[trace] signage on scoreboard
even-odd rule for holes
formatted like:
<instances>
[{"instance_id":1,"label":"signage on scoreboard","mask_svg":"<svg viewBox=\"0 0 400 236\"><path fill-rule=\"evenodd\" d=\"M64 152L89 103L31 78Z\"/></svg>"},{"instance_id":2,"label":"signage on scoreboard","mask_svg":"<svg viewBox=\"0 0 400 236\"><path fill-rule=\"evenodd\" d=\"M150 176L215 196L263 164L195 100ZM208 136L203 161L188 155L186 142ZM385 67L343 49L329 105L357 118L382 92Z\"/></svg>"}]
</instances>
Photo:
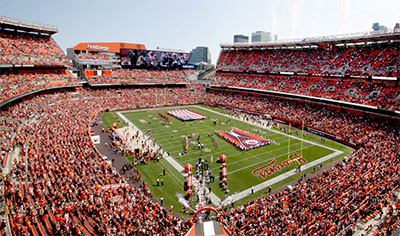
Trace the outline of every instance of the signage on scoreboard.
<instances>
[{"instance_id":1,"label":"signage on scoreboard","mask_svg":"<svg viewBox=\"0 0 400 236\"><path fill-rule=\"evenodd\" d=\"M87 47L87 49L93 49L97 50L108 51L109 49L109 47L97 45L92 45L88 44Z\"/></svg>"}]
</instances>

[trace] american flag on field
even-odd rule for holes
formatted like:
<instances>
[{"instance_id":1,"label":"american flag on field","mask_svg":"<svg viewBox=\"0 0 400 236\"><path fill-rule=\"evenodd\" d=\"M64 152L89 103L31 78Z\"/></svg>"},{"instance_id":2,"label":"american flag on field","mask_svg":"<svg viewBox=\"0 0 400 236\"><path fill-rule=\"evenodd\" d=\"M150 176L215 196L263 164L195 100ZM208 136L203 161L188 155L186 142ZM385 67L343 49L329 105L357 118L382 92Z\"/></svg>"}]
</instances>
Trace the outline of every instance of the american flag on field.
<instances>
[{"instance_id":1,"label":"american flag on field","mask_svg":"<svg viewBox=\"0 0 400 236\"><path fill-rule=\"evenodd\" d=\"M173 116L182 121L189 121L196 120L205 119L208 117L197 113L190 110L186 110L186 109L184 110L178 110L168 111L167 114L169 114Z\"/></svg>"}]
</instances>

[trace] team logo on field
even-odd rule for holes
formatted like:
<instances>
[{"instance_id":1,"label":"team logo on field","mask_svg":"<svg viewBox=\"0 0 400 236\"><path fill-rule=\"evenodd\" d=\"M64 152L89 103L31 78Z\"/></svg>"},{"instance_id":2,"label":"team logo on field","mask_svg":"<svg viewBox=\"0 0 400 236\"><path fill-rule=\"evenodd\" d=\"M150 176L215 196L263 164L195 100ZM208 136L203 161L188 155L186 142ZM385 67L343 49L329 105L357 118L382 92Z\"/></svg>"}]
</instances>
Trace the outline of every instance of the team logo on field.
<instances>
[{"instance_id":1,"label":"team logo on field","mask_svg":"<svg viewBox=\"0 0 400 236\"><path fill-rule=\"evenodd\" d=\"M258 176L264 179L269 176L281 171L286 168L293 165L294 166L299 166L304 164L307 163L307 160L303 158L301 154L299 153L295 153L291 155L290 154L289 159L283 161L279 163L276 163L276 160L272 160L272 161L265 165L253 170L252 173L254 176Z\"/></svg>"},{"instance_id":2,"label":"team logo on field","mask_svg":"<svg viewBox=\"0 0 400 236\"><path fill-rule=\"evenodd\" d=\"M251 140L246 140L243 142L249 145L254 145L259 143L259 141L253 139Z\"/></svg>"}]
</instances>

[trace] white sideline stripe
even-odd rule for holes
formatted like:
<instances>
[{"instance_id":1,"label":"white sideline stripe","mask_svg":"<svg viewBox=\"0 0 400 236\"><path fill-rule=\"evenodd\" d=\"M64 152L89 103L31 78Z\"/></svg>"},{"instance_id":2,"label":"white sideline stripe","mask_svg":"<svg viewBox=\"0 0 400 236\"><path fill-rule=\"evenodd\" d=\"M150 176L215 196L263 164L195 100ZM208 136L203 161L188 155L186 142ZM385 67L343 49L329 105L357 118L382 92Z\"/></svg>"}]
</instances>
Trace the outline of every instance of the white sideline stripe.
<instances>
[{"instance_id":1,"label":"white sideline stripe","mask_svg":"<svg viewBox=\"0 0 400 236\"><path fill-rule=\"evenodd\" d=\"M271 185L272 185L297 174L296 169L292 169L292 170L286 172L282 174L271 179L254 186L254 193L256 192L264 189ZM302 171L306 170L314 166L316 166L322 163L343 153L342 151L338 151L333 153L332 153L323 157L313 161L306 164L301 167ZM251 195L251 188L244 190L243 191L233 195L232 198L236 201Z\"/></svg>"},{"instance_id":2,"label":"white sideline stripe","mask_svg":"<svg viewBox=\"0 0 400 236\"><path fill-rule=\"evenodd\" d=\"M233 171L228 172L228 176L229 175L248 168L255 165L258 165L264 162L275 159L277 157L286 156L289 154L285 153L277 156L274 156L270 158L265 159L261 161L254 163L253 163L250 165L248 165L244 167L237 169L236 169ZM304 148L303 146L303 150L314 146L312 145L308 146ZM301 149L302 148L298 149L292 151L290 152L295 152L301 150ZM231 163L234 164L236 164L236 162ZM229 166L229 164L226 165ZM246 160L245 158L244 160Z\"/></svg>"},{"instance_id":3,"label":"white sideline stripe","mask_svg":"<svg viewBox=\"0 0 400 236\"><path fill-rule=\"evenodd\" d=\"M153 128L152 131L156 131L158 134L163 135L171 134L171 131L169 130L165 130L168 128L162 127L160 128L162 129L157 128ZM289 140L285 137L282 137L282 135L273 135L266 137L272 140L275 140L281 139L284 140ZM157 140L163 141L171 139L167 137L167 138L159 139ZM178 130L179 132L183 132L184 131ZM274 139L274 137L278 137L280 138L276 138ZM206 135L206 132L202 132L205 133ZM211 140L210 142L212 142Z\"/></svg>"},{"instance_id":4,"label":"white sideline stripe","mask_svg":"<svg viewBox=\"0 0 400 236\"><path fill-rule=\"evenodd\" d=\"M281 148L276 149L269 151L260 153L249 157L245 157L236 161L232 162L228 162L227 167L231 166L241 162L248 162L249 159L253 160L255 156L257 161L258 160L260 159L257 157L263 156L267 154L272 154L276 151L279 151L280 154L280 150L283 149L287 150L287 147L283 147ZM260 162L264 162L266 160L272 159L277 156L274 156L267 159L262 159L264 160ZM293 152L301 150L302 149L295 149L290 151ZM302 148L304 149L314 146L312 145L308 146ZM215 167L211 170L215 170L220 168L219 167ZM234 155L229 155L229 157L236 156L236 155L232 154ZM293 147L298 144L293 144L295 145L291 145L291 147ZM286 153L282 154L279 155L289 155Z\"/></svg>"},{"instance_id":5,"label":"white sideline stripe","mask_svg":"<svg viewBox=\"0 0 400 236\"><path fill-rule=\"evenodd\" d=\"M176 170L180 172L184 171L184 168L177 162L169 156L164 152L164 156L163 156ZM136 129L139 130L132 122L119 112L116 113L125 121L131 125ZM158 150L159 147L156 143L155 145Z\"/></svg>"},{"instance_id":6,"label":"white sideline stripe","mask_svg":"<svg viewBox=\"0 0 400 236\"><path fill-rule=\"evenodd\" d=\"M270 131L276 133L290 137L301 141L302 139L295 136L286 134L260 125L251 123L247 121L241 120L235 117L231 117L225 114L220 113L206 108L201 107L197 105L195 107L223 116L237 120L248 124L262 128ZM336 149L322 145L308 140L305 140L303 139L304 142L312 144L329 150L334 151L341 151Z\"/></svg>"},{"instance_id":7,"label":"white sideline stripe","mask_svg":"<svg viewBox=\"0 0 400 236\"><path fill-rule=\"evenodd\" d=\"M168 128L162 125L158 127L153 127L152 130L157 131L161 131L163 133L170 133L170 129L166 129ZM276 133L279 135L272 135L272 134L269 136L268 137L269 133L267 133L260 136L264 137L267 136L267 138L273 139L271 138L281 136L281 133ZM247 128L245 127L249 127L247 126L242 127L240 126L236 128L239 128L244 130L247 132L252 132L245 129ZM179 127L175 127L179 132L184 132L182 131L184 130ZM247 123L246 124L246 125L251 124L253 126L255 126L260 127L255 124ZM241 120L237 120L240 122L245 123L245 122ZM203 132L201 133L205 133L207 132ZM172 128L173 126L169 127ZM269 131L271 130L266 130Z\"/></svg>"},{"instance_id":8,"label":"white sideline stripe","mask_svg":"<svg viewBox=\"0 0 400 236\"><path fill-rule=\"evenodd\" d=\"M182 145L178 144L176 147L175 145L170 148L174 151L169 152L171 153L179 153L182 149ZM227 146L232 147L233 145L229 143L225 142L219 145L219 147L223 147ZM272 150L264 152L264 153L268 153L272 152L276 150L285 149L287 149L287 145L286 147L282 147ZM190 154L196 154L201 153L201 150L191 150ZM218 156L215 154L219 154L226 153L226 151L221 151L217 152L214 152L213 156ZM242 153L236 153L236 154L229 155L232 156L242 155ZM291 144L291 148L292 147L301 143L293 143L295 144ZM286 143L288 142L286 141L285 142L281 142L281 144ZM197 159L199 158L195 158L193 160ZM170 143L174 143L176 142L172 142ZM278 138L279 139L274 139L276 140L280 139ZM179 149L175 149L178 148L179 146ZM286 140L286 138L284 139ZM159 141L158 139L157 141ZM256 154L255 156L257 156ZM190 158L189 160L191 160Z\"/></svg>"},{"instance_id":9,"label":"white sideline stripe","mask_svg":"<svg viewBox=\"0 0 400 236\"><path fill-rule=\"evenodd\" d=\"M318 159L311 162L303 166L302 165L302 170L306 170L325 161L344 153L345 152L335 149L307 140L303 140L304 142L330 150L335 152ZM270 185L274 184L283 180L296 174L295 169L293 169L269 180L263 182L255 186L254 187L254 192L260 191ZM227 115L205 108L204 107L196 106L197 108L201 109L223 116L231 118L246 123L277 133L296 139L301 141L303 139L290 135L264 127L263 126L239 119L235 117L231 117ZM238 193L231 196L236 201L246 197L251 194L251 188L250 188Z\"/></svg>"},{"instance_id":10,"label":"white sideline stripe","mask_svg":"<svg viewBox=\"0 0 400 236\"><path fill-rule=\"evenodd\" d=\"M276 141L279 140L285 140L284 142L280 142L280 144L286 143L288 142L286 138L279 133L276 133L279 135L274 135L267 138L269 138ZM181 145L174 146L170 148L173 150L169 152L172 154L176 154L180 152L181 150ZM170 133L169 131L165 132L161 132L167 128L163 127L157 127L152 129L153 131L157 131L159 133L166 134ZM220 147L231 146L233 146L232 145L226 142L220 143ZM218 158L218 155L227 152L225 151L214 152L213 156L217 156ZM284 147L276 149L263 153L271 153L276 150L285 149L287 149L287 147ZM201 153L201 151L196 150L192 150L191 153L194 154ZM192 161L198 159L197 156L196 158L188 159L184 159L187 161ZM236 153L229 156L236 156L241 155L241 153ZM167 138L163 139L158 139L158 141L164 141L169 139L170 138ZM170 143L175 143L175 142L179 145L180 141L174 141ZM301 143L296 143L291 145L291 147L296 145ZM255 156L259 156L262 154L257 154L259 155L252 155ZM280 137L275 139L271 137ZM202 133L206 134L205 132L199 131ZM244 122L240 120L239 120L239 122ZM253 157L248 157L251 158Z\"/></svg>"},{"instance_id":11,"label":"white sideline stripe","mask_svg":"<svg viewBox=\"0 0 400 236\"><path fill-rule=\"evenodd\" d=\"M237 161L228 163L228 166L244 161L247 161L254 158L258 160L259 160L259 157L266 154L271 154L275 152L275 151L279 151L283 149L287 150L287 147L283 147L279 148L261 153L254 155L248 156L250 157L243 158ZM241 153L231 154L228 155L229 151L228 154L226 151L222 151L220 152L214 152L213 157L214 155L217 161L219 156L220 155L215 155L217 154L224 153L230 157L241 155L243 155ZM186 159L185 156L184 156L179 159L187 162L191 162L195 160L198 160L198 157ZM303 147L303 149L305 149L314 146L312 145L308 146ZM181 151L177 150L179 151L172 151L169 153L178 153ZM220 168L221 167L215 167L210 170L216 170ZM296 143L290 146L292 147L296 146L300 143ZM297 149L295 150L291 150L291 152L297 151L301 149ZM266 159L263 161L268 160L270 159ZM287 153L283 154L286 155L287 155ZM231 146L230 144L227 145Z\"/></svg>"},{"instance_id":12,"label":"white sideline stripe","mask_svg":"<svg viewBox=\"0 0 400 236\"><path fill-rule=\"evenodd\" d=\"M183 175L181 176L187 177L182 173L184 172L184 168L176 161L170 156L165 153L167 152L164 152L163 157L166 160L180 173ZM221 200L220 198L216 196L212 191L210 194L210 197L213 204L217 206L220 204ZM128 119L120 112L116 112L122 119L133 127L137 130L142 133L143 132L139 129ZM198 186L199 185L199 181L194 177L193 178L193 184L194 186ZM158 149L159 149L159 147L155 142L154 146Z\"/></svg>"},{"instance_id":13,"label":"white sideline stripe","mask_svg":"<svg viewBox=\"0 0 400 236\"><path fill-rule=\"evenodd\" d=\"M279 151L283 149L287 150L287 146L283 146L285 147L282 147L264 152L254 155L244 158L234 162L231 162L227 165L229 166L240 162L247 161L254 158L259 159L258 157L259 157L266 154L274 153L275 151ZM223 153L229 156L230 157L242 155L242 153L235 152L234 154L230 154L228 155L229 152L225 151L220 151L218 152L214 152L213 157L214 155L217 159L218 161L219 154L221 154ZM178 146L174 146L170 148L174 150L169 153L179 153L182 148L179 145L180 149L176 150L174 149ZM182 157L183 160L191 162L191 161L199 159L198 158L198 157L187 159L184 158L186 157ZM299 143L294 143L296 144L291 144L291 147L294 147L301 144ZM196 149L195 151L191 151L192 155L194 153L198 153ZM215 167L210 170L215 170L220 168L218 167ZM312 144L311 146L308 146L302 148L304 149L313 146ZM230 144L225 144L225 146L233 146ZM295 149L297 150L291 150L293 151L297 151L301 149ZM286 140L285 142L281 142L283 143L287 143Z\"/></svg>"},{"instance_id":14,"label":"white sideline stripe","mask_svg":"<svg viewBox=\"0 0 400 236\"><path fill-rule=\"evenodd\" d=\"M311 162L302 166L302 170L306 170L312 167L322 163L325 161L344 153L344 152L339 150L322 145L308 140L302 140L305 142L317 146L330 150L334 152ZM254 187L254 192L257 192L269 186L279 182L294 175L298 173L294 169L268 180L263 182L255 186ZM235 117L231 117L225 114L220 113L197 105L193 105L184 107L195 107L223 116L234 119L241 122L256 126L269 131L286 136L296 139L301 141L302 139L297 137L273 130L263 126L239 119ZM248 196L251 194L251 188L246 189L241 192L231 195L232 199L235 201L239 200ZM211 191L211 200L214 205L220 207L221 200ZM121 114L121 111L116 113L121 116L124 120L135 127L126 117ZM198 180L195 178L193 178L193 184L198 184ZM175 163L183 169L177 162L170 157ZM170 163L170 164L176 168L174 164ZM156 108L151 110L158 110ZM137 109L133 111L138 111ZM126 111L124 112L130 112Z\"/></svg>"}]
</instances>

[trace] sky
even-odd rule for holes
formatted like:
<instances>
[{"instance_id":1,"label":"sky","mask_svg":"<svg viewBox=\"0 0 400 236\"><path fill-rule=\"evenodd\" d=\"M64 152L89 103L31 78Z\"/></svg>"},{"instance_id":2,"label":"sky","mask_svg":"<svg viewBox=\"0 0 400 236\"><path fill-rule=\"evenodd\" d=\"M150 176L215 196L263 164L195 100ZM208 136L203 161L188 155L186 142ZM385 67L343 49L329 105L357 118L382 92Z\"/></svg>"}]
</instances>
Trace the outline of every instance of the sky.
<instances>
[{"instance_id":1,"label":"sky","mask_svg":"<svg viewBox=\"0 0 400 236\"><path fill-rule=\"evenodd\" d=\"M240 34L251 36L252 32L259 30L271 32L277 34L279 39L287 39L370 31L373 23L377 22L390 28L394 27L395 23L400 22L400 0L223 0L85 0L0 0L0 15L41 23L51 24L59 27L60 32L53 36L63 50L72 47L81 42L117 42L144 43L148 49L164 48L181 49L189 52L197 46L207 46L210 50L213 64L215 63L220 52L220 43L233 41L233 35Z\"/></svg>"}]
</instances>

